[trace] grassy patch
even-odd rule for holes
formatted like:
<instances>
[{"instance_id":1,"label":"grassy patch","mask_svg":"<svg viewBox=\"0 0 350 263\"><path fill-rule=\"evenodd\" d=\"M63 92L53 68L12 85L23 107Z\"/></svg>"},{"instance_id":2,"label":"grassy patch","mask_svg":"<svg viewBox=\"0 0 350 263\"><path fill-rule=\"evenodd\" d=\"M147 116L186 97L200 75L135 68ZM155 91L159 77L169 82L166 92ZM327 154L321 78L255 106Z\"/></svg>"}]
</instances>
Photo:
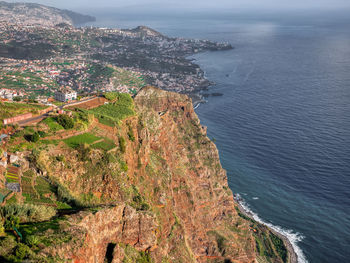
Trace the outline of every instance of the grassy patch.
<instances>
[{"instance_id":1,"label":"grassy patch","mask_svg":"<svg viewBox=\"0 0 350 263\"><path fill-rule=\"evenodd\" d=\"M40 140L39 143L43 145L55 145L57 146L59 142L59 140Z\"/></svg>"},{"instance_id":2,"label":"grassy patch","mask_svg":"<svg viewBox=\"0 0 350 263\"><path fill-rule=\"evenodd\" d=\"M58 201L56 201L57 209L61 210L68 209L72 209L72 207L66 203Z\"/></svg>"},{"instance_id":3,"label":"grassy patch","mask_svg":"<svg viewBox=\"0 0 350 263\"><path fill-rule=\"evenodd\" d=\"M63 141L69 146L73 148L75 148L82 144L91 144L96 141L100 139L100 137L98 137L90 133L85 133L80 135L79 135L68 138L64 140Z\"/></svg>"},{"instance_id":4,"label":"grassy patch","mask_svg":"<svg viewBox=\"0 0 350 263\"><path fill-rule=\"evenodd\" d=\"M89 112L94 114L99 120L102 123L109 126L114 126L120 121L128 117L135 115L133 100L129 94L121 93L114 93L113 97L116 97L116 102L100 106L94 109L89 110Z\"/></svg>"},{"instance_id":5,"label":"grassy patch","mask_svg":"<svg viewBox=\"0 0 350 263\"><path fill-rule=\"evenodd\" d=\"M35 188L40 195L44 195L45 194L54 192L55 190L46 180L41 177L37 177L36 180L36 184Z\"/></svg>"},{"instance_id":6,"label":"grassy patch","mask_svg":"<svg viewBox=\"0 0 350 263\"><path fill-rule=\"evenodd\" d=\"M113 141L107 138L106 137L103 141L99 142L96 143L91 145L92 148L97 149L101 149L107 151L108 151L116 147L116 146Z\"/></svg>"},{"instance_id":7,"label":"grassy patch","mask_svg":"<svg viewBox=\"0 0 350 263\"><path fill-rule=\"evenodd\" d=\"M52 186L44 179L41 177L37 177L36 180L35 190L37 194L28 191L26 198L26 201L29 202L43 204L54 204L54 200L53 202L49 197L55 195L56 189Z\"/></svg>"},{"instance_id":8,"label":"grassy patch","mask_svg":"<svg viewBox=\"0 0 350 263\"><path fill-rule=\"evenodd\" d=\"M42 121L44 123L49 127L50 131L54 132L57 131L65 129L59 124L57 122L54 117L49 117Z\"/></svg>"}]
</instances>

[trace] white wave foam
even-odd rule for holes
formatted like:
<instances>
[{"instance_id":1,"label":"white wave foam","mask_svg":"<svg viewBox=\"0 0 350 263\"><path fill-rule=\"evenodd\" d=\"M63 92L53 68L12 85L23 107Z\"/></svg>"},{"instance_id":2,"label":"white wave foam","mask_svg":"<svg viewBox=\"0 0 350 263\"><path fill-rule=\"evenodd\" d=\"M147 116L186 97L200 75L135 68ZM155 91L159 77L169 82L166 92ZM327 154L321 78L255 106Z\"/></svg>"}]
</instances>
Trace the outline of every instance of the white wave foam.
<instances>
[{"instance_id":1,"label":"white wave foam","mask_svg":"<svg viewBox=\"0 0 350 263\"><path fill-rule=\"evenodd\" d=\"M199 103L194 107L194 111L195 110L199 107L201 103Z\"/></svg>"},{"instance_id":2,"label":"white wave foam","mask_svg":"<svg viewBox=\"0 0 350 263\"><path fill-rule=\"evenodd\" d=\"M296 233L289 229L283 229L283 228L279 226L273 225L270 223L266 222L259 217L258 214L252 211L247 203L243 200L242 199L239 203L243 208L246 212L252 215L253 219L265 225L279 233L288 238L288 239L292 245L294 250L297 255L298 259L298 263L306 263L308 262L302 250L298 245L297 243L303 240L305 238L300 233L296 232Z\"/></svg>"},{"instance_id":3,"label":"white wave foam","mask_svg":"<svg viewBox=\"0 0 350 263\"><path fill-rule=\"evenodd\" d=\"M260 198L258 197L252 197L253 200L258 200Z\"/></svg>"}]
</instances>

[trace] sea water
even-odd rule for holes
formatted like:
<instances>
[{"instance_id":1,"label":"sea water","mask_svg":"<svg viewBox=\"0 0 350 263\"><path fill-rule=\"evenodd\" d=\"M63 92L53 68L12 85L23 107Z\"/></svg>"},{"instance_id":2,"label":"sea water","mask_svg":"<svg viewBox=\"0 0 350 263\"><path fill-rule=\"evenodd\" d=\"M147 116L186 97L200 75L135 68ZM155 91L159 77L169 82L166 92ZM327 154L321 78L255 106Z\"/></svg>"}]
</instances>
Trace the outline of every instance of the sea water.
<instances>
[{"instance_id":1,"label":"sea water","mask_svg":"<svg viewBox=\"0 0 350 263\"><path fill-rule=\"evenodd\" d=\"M229 13L216 15L209 13L203 14L197 13L184 15L172 14L164 15L108 11L110 12L97 14L98 21L94 25L127 28L145 24L171 36L191 37L230 42L236 49L219 52L206 52L192 56L205 72L208 79L216 83L207 93L216 92L224 95L207 98L208 102L199 106L196 110L202 124L207 126L209 137L216 140L222 164L227 171L229 185L234 193L238 193L245 199L244 206L254 213L256 219L264 222L287 236L293 244L300 262L349 262L350 254L350 48L350 21L345 14L274 14L270 15Z\"/></svg>"}]
</instances>

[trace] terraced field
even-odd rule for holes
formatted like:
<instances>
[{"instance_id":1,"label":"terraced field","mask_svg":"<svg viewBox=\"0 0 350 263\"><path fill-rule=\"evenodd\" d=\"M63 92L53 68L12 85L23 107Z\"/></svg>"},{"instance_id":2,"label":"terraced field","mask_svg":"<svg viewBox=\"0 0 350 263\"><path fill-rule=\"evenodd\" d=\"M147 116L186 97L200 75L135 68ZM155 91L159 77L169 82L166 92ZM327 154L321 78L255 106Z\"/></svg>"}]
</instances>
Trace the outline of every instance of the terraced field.
<instances>
[{"instance_id":1,"label":"terraced field","mask_svg":"<svg viewBox=\"0 0 350 263\"><path fill-rule=\"evenodd\" d=\"M44 105L33 104L17 103L12 103L6 102L0 105L0 119L1 123L4 119L27 113L37 114L42 110L48 107Z\"/></svg>"}]
</instances>

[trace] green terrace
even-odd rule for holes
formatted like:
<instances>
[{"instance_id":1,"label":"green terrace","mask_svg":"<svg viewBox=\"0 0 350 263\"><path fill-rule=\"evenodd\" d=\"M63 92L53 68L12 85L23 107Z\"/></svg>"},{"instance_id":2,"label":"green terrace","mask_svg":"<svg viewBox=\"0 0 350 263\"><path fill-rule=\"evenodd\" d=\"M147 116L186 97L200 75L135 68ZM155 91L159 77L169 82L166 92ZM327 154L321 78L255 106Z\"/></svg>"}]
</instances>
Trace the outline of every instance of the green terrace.
<instances>
[{"instance_id":1,"label":"green terrace","mask_svg":"<svg viewBox=\"0 0 350 263\"><path fill-rule=\"evenodd\" d=\"M59 131L64 129L53 117L49 117L45 119L42 122L48 126L50 130L50 131L54 132Z\"/></svg>"},{"instance_id":2,"label":"green terrace","mask_svg":"<svg viewBox=\"0 0 350 263\"><path fill-rule=\"evenodd\" d=\"M113 127L117 125L120 121L124 119L135 115L134 106L132 97L128 94L112 92L105 94L106 98L112 102L87 111L88 112L95 115L99 120L100 123Z\"/></svg>"},{"instance_id":3,"label":"green terrace","mask_svg":"<svg viewBox=\"0 0 350 263\"><path fill-rule=\"evenodd\" d=\"M48 107L44 105L35 104L15 103L11 103L5 102L1 104L0 105L0 121L2 122L3 119L10 118L21 114L30 113L34 114L39 114L40 111Z\"/></svg>"},{"instance_id":4,"label":"green terrace","mask_svg":"<svg viewBox=\"0 0 350 263\"><path fill-rule=\"evenodd\" d=\"M113 141L107 138L101 137L99 137L91 133L87 132L79 135L68 138L64 140L63 140L68 146L72 148L76 148L82 145L86 144L91 146L91 148L95 149L99 149L107 151L111 150L116 147L116 146Z\"/></svg>"},{"instance_id":5,"label":"green terrace","mask_svg":"<svg viewBox=\"0 0 350 263\"><path fill-rule=\"evenodd\" d=\"M34 72L24 71L23 72L17 71L12 71L8 72L0 71L0 88L17 89L15 90L22 89L26 91L33 91L37 94L41 94L46 93L41 89L37 89L44 86L50 88L54 88L58 87L57 83L53 80L44 78L38 72Z\"/></svg>"},{"instance_id":6,"label":"green terrace","mask_svg":"<svg viewBox=\"0 0 350 263\"><path fill-rule=\"evenodd\" d=\"M87 132L80 135L75 136L67 138L68 139L62 140L70 147L75 148L83 144L89 144L89 145L101 139L101 138L98 137L92 134Z\"/></svg>"},{"instance_id":7,"label":"green terrace","mask_svg":"<svg viewBox=\"0 0 350 263\"><path fill-rule=\"evenodd\" d=\"M6 172L6 176L5 174L6 180L9 183L19 183L20 180L19 175L19 168L13 166L9 166L8 168L7 166Z\"/></svg>"}]
</instances>

